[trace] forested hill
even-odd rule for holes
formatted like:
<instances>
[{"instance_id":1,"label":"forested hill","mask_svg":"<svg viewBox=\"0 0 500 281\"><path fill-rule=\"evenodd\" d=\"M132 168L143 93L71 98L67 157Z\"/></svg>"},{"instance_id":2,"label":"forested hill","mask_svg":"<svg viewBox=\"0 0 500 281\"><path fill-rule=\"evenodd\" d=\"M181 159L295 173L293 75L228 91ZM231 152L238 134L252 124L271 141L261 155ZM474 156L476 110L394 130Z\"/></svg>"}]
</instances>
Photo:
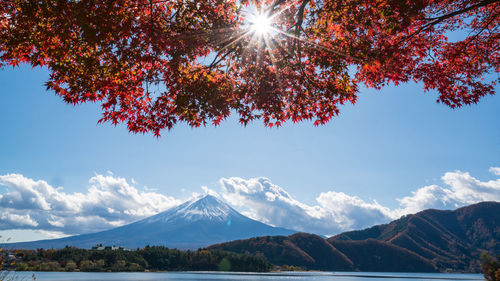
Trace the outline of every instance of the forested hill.
<instances>
[{"instance_id":1,"label":"forested hill","mask_svg":"<svg viewBox=\"0 0 500 281\"><path fill-rule=\"evenodd\" d=\"M374 240L361 241L343 243L346 247L335 246L318 235L303 233L298 233L290 236L267 236L229 242L210 246L209 249L214 249L240 253L249 253L255 255L263 255L272 263L279 266L290 265L312 270L341 271L375 271L408 272L437 272L436 267L430 262L414 253L399 247L391 245L385 242Z\"/></svg>"},{"instance_id":2,"label":"forested hill","mask_svg":"<svg viewBox=\"0 0 500 281\"><path fill-rule=\"evenodd\" d=\"M358 231L345 232L326 240L316 235L302 233L286 236L260 237L213 245L209 248L236 252L263 255L271 262L278 265L292 265L310 269L328 270L395 271L417 272L452 271L480 272L479 259L481 251L487 251L494 255L500 252L500 202L483 202L458 209L453 211L427 210L411 215L405 216L388 224L380 225Z\"/></svg>"},{"instance_id":3,"label":"forested hill","mask_svg":"<svg viewBox=\"0 0 500 281\"><path fill-rule=\"evenodd\" d=\"M374 239L407 249L430 261L442 270L479 271L479 259L481 252L486 251L493 255L500 253L500 202L482 202L452 211L438 210L431 209L403 217L388 224L374 226L365 230L346 232L327 239L336 247L345 242L340 241L365 241L369 239Z\"/></svg>"},{"instance_id":4,"label":"forested hill","mask_svg":"<svg viewBox=\"0 0 500 281\"><path fill-rule=\"evenodd\" d=\"M229 242L210 246L209 249L223 249L227 251L239 253L249 253L255 255L264 255L271 263L281 266L287 264L309 269L328 270L354 270L353 263L342 253L321 237L313 234L299 233L290 236L267 236Z\"/></svg>"}]
</instances>

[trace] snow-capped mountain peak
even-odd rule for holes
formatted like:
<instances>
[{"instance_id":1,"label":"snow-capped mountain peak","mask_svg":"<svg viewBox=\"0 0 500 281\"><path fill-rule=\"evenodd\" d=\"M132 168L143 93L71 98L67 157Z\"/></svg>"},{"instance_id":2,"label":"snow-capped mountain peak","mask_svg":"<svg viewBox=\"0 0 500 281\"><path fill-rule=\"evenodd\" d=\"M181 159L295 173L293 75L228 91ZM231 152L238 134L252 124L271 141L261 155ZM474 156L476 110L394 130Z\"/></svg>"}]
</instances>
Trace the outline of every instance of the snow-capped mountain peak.
<instances>
[{"instance_id":1,"label":"snow-capped mountain peak","mask_svg":"<svg viewBox=\"0 0 500 281\"><path fill-rule=\"evenodd\" d=\"M209 219L216 220L226 221L234 210L228 205L217 198L211 195L207 195L199 200L194 200L187 203L190 203L177 209L176 213L177 215L189 220Z\"/></svg>"},{"instance_id":2,"label":"snow-capped mountain peak","mask_svg":"<svg viewBox=\"0 0 500 281\"><path fill-rule=\"evenodd\" d=\"M191 200L171 209L147 219L148 222L165 222L178 220L195 221L203 220L220 221L227 221L231 219L231 217L237 216L241 216L238 212L231 208L230 206L219 199L211 195L207 195L203 197L204 198Z\"/></svg>"}]
</instances>

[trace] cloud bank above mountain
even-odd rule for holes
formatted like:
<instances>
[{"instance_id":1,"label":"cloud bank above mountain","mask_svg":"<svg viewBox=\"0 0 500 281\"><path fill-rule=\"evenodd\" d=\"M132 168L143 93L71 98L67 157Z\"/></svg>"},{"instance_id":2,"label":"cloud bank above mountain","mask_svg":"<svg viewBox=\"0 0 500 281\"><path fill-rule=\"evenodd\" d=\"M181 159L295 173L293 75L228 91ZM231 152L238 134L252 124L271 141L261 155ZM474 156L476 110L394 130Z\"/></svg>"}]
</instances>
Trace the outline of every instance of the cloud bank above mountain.
<instances>
[{"instance_id":1,"label":"cloud bank above mountain","mask_svg":"<svg viewBox=\"0 0 500 281\"><path fill-rule=\"evenodd\" d=\"M318 204L313 206L302 203L295 199L282 188L274 184L268 178L255 178L247 180L234 177L230 178L223 178L219 181L222 187L221 196L230 204L236 207L245 209L244 214L250 217L266 223L302 231L310 232L327 235L339 232L344 229L349 229L371 224L385 222L390 214L390 210L375 202L366 202L355 196L350 196L341 192L332 191L320 194L316 199Z\"/></svg>"},{"instance_id":2,"label":"cloud bank above mountain","mask_svg":"<svg viewBox=\"0 0 500 281\"><path fill-rule=\"evenodd\" d=\"M4 192L0 196L0 229L36 229L62 232L68 234L76 234L94 232L114 227L156 214L180 203L177 199L154 192L140 191L125 179L111 175L96 175L89 180L89 187L86 193L65 193L62 187L56 188L42 180L34 180L19 174L9 174L0 176L0 192Z\"/></svg>"},{"instance_id":3,"label":"cloud bank above mountain","mask_svg":"<svg viewBox=\"0 0 500 281\"><path fill-rule=\"evenodd\" d=\"M312 232L325 235L331 235L343 231L368 227L375 224L386 223L406 214L415 213L428 208L451 209L483 201L500 201L500 179L483 182L473 177L467 172L456 171L447 173L441 178L445 186L432 185L421 187L408 196L398 199L399 207L391 210L375 201L368 202L358 197L339 192L332 191L320 193L316 198L317 205L308 205L300 202L294 198L281 187L272 183L268 178L253 178L247 180L235 177L221 179L220 183L222 187L221 196L232 205L244 209L245 215L270 224L307 232ZM495 175L499 175L499 168L491 168L490 172Z\"/></svg>"},{"instance_id":4,"label":"cloud bank above mountain","mask_svg":"<svg viewBox=\"0 0 500 281\"><path fill-rule=\"evenodd\" d=\"M457 171L445 173L442 177L442 185L423 186L405 197L396 199L399 204L397 208L391 209L374 201L367 201L359 197L335 191L323 192L317 195L315 204L306 204L295 198L284 189L265 177L245 179L236 177L220 178L220 190L213 190L202 186L203 193L219 196L245 215L268 224L325 235L331 235L348 230L364 228L375 224L386 223L403 215L420 211L427 208L451 209L482 201L500 201L500 179L482 181L465 172ZM135 182L109 174L105 175L97 174L89 180L89 186L85 193L66 193L62 187L54 187L42 180L34 180L19 174L0 175L0 230L22 229L41 232L52 236L96 232L129 223L158 213L180 204L181 200L146 188L138 189ZM500 176L500 168L493 167L489 170L493 175Z\"/></svg>"}]
</instances>

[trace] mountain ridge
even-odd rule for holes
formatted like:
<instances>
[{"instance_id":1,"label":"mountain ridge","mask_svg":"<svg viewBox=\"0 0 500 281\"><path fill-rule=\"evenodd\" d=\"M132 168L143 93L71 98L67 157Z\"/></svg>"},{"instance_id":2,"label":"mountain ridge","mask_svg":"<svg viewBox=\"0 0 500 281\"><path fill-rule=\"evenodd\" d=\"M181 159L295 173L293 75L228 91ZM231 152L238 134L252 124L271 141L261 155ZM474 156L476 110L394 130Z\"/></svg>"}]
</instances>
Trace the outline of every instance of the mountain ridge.
<instances>
[{"instance_id":1,"label":"mountain ridge","mask_svg":"<svg viewBox=\"0 0 500 281\"><path fill-rule=\"evenodd\" d=\"M494 255L500 252L500 202L482 202L452 210L445 210L429 209L410 215L405 216L399 219L386 224L374 226L363 230L345 232L329 238L330 242L342 240L360 241L370 239L380 240L409 250L429 260L433 260L437 267L442 269L451 268L463 271L477 271L479 267L479 255L484 251Z\"/></svg>"},{"instance_id":2,"label":"mountain ridge","mask_svg":"<svg viewBox=\"0 0 500 281\"><path fill-rule=\"evenodd\" d=\"M462 272L480 272L480 254L484 251L494 255L500 252L500 202L482 202L453 210L442 210L428 209L415 214L404 216L387 224L377 225L362 230L350 231L336 235L325 240L336 250L347 258L342 261L332 262L328 264L317 263L312 257L327 248L318 239L323 239L317 235L302 233L296 234L286 237L282 236L274 237L259 237L212 245L208 249L214 249L264 255L269 261L278 265L293 265L315 270L338 270L423 272L449 271ZM283 253L291 252L296 253L292 258L287 258ZM301 243L296 243L296 237L301 237Z\"/></svg>"}]
</instances>

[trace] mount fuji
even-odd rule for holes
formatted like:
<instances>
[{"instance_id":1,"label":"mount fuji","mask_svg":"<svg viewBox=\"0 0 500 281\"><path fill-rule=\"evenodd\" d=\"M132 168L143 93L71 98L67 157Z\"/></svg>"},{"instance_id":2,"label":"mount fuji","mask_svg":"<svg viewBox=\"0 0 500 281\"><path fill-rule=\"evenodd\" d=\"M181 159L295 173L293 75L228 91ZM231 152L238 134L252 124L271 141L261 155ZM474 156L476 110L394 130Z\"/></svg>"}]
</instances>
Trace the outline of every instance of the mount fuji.
<instances>
[{"instance_id":1,"label":"mount fuji","mask_svg":"<svg viewBox=\"0 0 500 281\"><path fill-rule=\"evenodd\" d=\"M260 236L291 235L297 231L271 226L244 216L214 196L208 195L198 200L188 201L178 206L161 213L127 225L100 232L73 236L57 239L12 243L5 245L11 248L23 248L27 249L46 248L62 248L66 246L75 246L79 248L89 248L98 244L122 246L129 249L141 248L147 245L164 246L171 248L188 249L195 249L223 242Z\"/></svg>"}]
</instances>

